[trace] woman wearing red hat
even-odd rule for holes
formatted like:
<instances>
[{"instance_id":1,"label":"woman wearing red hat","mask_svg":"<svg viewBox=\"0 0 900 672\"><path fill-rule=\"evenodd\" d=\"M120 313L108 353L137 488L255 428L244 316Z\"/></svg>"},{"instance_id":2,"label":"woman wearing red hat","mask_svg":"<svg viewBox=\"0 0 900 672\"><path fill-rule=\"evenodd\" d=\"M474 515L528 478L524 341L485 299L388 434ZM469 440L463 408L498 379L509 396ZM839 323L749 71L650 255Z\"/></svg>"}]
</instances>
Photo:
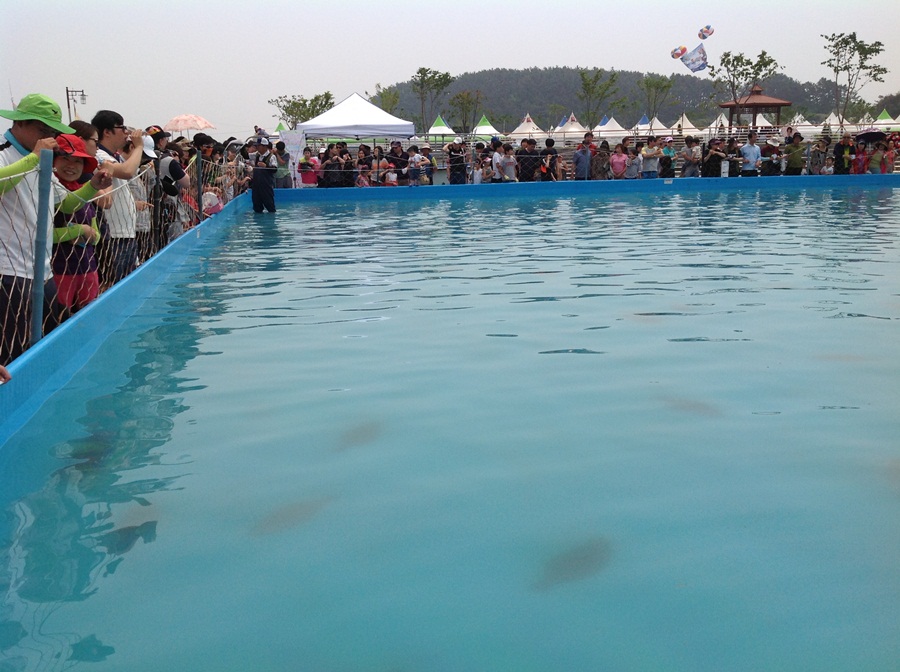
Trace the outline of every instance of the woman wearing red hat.
<instances>
[{"instance_id":1,"label":"woman wearing red hat","mask_svg":"<svg viewBox=\"0 0 900 672\"><path fill-rule=\"evenodd\" d=\"M99 283L98 268L94 246L100 239L100 232L96 220L96 209L93 203L88 203L85 207L71 214L57 213L54 219L52 267L57 286L57 303L65 309L63 320L92 301L99 295ZM83 176L92 174L97 168L97 160L88 153L83 140L79 136L63 134L57 137L58 150L54 163L54 171L61 184L72 192L82 187Z\"/></svg>"}]
</instances>

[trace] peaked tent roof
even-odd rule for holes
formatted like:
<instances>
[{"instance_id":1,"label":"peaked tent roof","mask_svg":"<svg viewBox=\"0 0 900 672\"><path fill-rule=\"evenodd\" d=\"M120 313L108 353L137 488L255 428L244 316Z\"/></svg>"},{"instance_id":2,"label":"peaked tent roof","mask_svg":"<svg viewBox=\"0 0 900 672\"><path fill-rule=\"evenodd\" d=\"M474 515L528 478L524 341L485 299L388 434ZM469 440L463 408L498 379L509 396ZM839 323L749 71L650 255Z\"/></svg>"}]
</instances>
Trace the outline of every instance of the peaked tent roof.
<instances>
[{"instance_id":1,"label":"peaked tent roof","mask_svg":"<svg viewBox=\"0 0 900 672\"><path fill-rule=\"evenodd\" d=\"M562 125L556 128L555 133L561 133L565 135L571 135L575 136L580 134L580 139L589 130L579 122L573 112L572 112Z\"/></svg>"},{"instance_id":2,"label":"peaked tent roof","mask_svg":"<svg viewBox=\"0 0 900 672\"><path fill-rule=\"evenodd\" d=\"M684 112L675 122L672 126L671 129L683 135L688 135L694 133L699 133L701 129L695 126L687 117Z\"/></svg>"},{"instance_id":3,"label":"peaked tent roof","mask_svg":"<svg viewBox=\"0 0 900 672\"><path fill-rule=\"evenodd\" d=\"M833 128L838 128L841 124L840 120L838 116L834 111L822 122L823 125L828 125Z\"/></svg>"},{"instance_id":4,"label":"peaked tent roof","mask_svg":"<svg viewBox=\"0 0 900 672\"><path fill-rule=\"evenodd\" d=\"M425 135L448 136L456 136L455 132L443 119L441 115L438 115L431 127L430 127Z\"/></svg>"},{"instance_id":5,"label":"peaked tent roof","mask_svg":"<svg viewBox=\"0 0 900 672\"><path fill-rule=\"evenodd\" d=\"M509 135L510 137L521 138L539 136L546 136L547 134L535 123L528 112L526 114L523 120Z\"/></svg>"},{"instance_id":6,"label":"peaked tent roof","mask_svg":"<svg viewBox=\"0 0 900 672\"><path fill-rule=\"evenodd\" d=\"M789 123L791 126L810 125L810 123L803 115L803 114L798 112L794 116Z\"/></svg>"},{"instance_id":7,"label":"peaked tent roof","mask_svg":"<svg viewBox=\"0 0 900 672\"><path fill-rule=\"evenodd\" d=\"M482 115L482 116L475 128L471 131L473 136L485 136L490 137L495 136L499 136L500 132L492 126L491 122L487 119L486 115Z\"/></svg>"},{"instance_id":8,"label":"peaked tent roof","mask_svg":"<svg viewBox=\"0 0 900 672\"><path fill-rule=\"evenodd\" d=\"M634 127L636 128L649 128L650 121L646 115L647 114L643 114L641 118Z\"/></svg>"},{"instance_id":9,"label":"peaked tent roof","mask_svg":"<svg viewBox=\"0 0 900 672\"><path fill-rule=\"evenodd\" d=\"M658 119L655 115L654 118L650 120L649 131L656 133L668 132L670 129Z\"/></svg>"},{"instance_id":10,"label":"peaked tent roof","mask_svg":"<svg viewBox=\"0 0 900 672\"><path fill-rule=\"evenodd\" d=\"M601 126L596 127L592 130L599 135L605 136L620 135L627 133L626 129L619 124L615 119L614 116L608 118L607 122Z\"/></svg>"},{"instance_id":11,"label":"peaked tent roof","mask_svg":"<svg viewBox=\"0 0 900 672\"><path fill-rule=\"evenodd\" d=\"M727 116L722 112L712 121L708 128L718 129L720 127L729 127L729 120Z\"/></svg>"},{"instance_id":12,"label":"peaked tent roof","mask_svg":"<svg viewBox=\"0 0 900 672\"><path fill-rule=\"evenodd\" d=\"M362 137L372 138L377 137L412 137L415 133L413 122L401 119L390 114L368 101L357 93L353 93L332 108L310 120L297 125L295 129L309 136Z\"/></svg>"},{"instance_id":13,"label":"peaked tent roof","mask_svg":"<svg viewBox=\"0 0 900 672\"><path fill-rule=\"evenodd\" d=\"M889 121L893 122L894 118L889 114L885 107L882 111L877 118L877 121Z\"/></svg>"}]
</instances>

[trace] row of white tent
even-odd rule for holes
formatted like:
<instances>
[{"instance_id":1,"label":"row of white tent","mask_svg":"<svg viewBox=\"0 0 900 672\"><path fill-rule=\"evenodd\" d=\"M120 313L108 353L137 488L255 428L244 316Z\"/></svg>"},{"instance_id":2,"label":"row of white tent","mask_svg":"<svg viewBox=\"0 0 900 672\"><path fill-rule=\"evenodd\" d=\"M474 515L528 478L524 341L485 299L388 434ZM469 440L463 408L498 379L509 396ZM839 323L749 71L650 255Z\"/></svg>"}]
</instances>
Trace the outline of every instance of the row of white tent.
<instances>
[{"instance_id":1,"label":"row of white tent","mask_svg":"<svg viewBox=\"0 0 900 672\"><path fill-rule=\"evenodd\" d=\"M694 125L684 113L670 126L665 125L656 117L649 121L645 114L638 123L630 128L623 127L612 117L604 116L598 124L590 130L597 137L614 137L632 134L637 135L711 135L726 132L729 127L729 118L722 112L708 127L702 129ZM900 117L894 119L885 111L875 120L869 114L853 123L842 122L834 112L820 124L811 124L800 114L795 115L787 124L810 135L822 132L826 125L834 134L841 128L853 131L874 128L885 131L900 131ZM526 114L521 124L505 136L513 139L549 137L571 140L580 140L589 129L577 121L576 114L572 113L557 126L545 131L539 127L530 114ZM471 132L471 136L482 137L501 136L500 132L487 120L486 116L482 116L481 120ZM428 136L448 137L458 135L439 115L427 133ZM772 123L764 116L759 113L755 124L757 128L773 127Z\"/></svg>"},{"instance_id":2,"label":"row of white tent","mask_svg":"<svg viewBox=\"0 0 900 672\"><path fill-rule=\"evenodd\" d=\"M306 137L379 137L410 138L415 132L413 123L393 116L354 93L346 99L312 120L297 125L294 130L282 132L282 138L294 147L304 147ZM600 138L615 138L630 134L681 135L715 135L728 128L728 119L722 114L704 131L695 126L683 113L670 128L657 119L649 120L645 116L631 129L624 128L612 117L605 117L591 131ZM581 125L572 112L559 126L544 132L527 113L521 124L505 137L514 139L548 137L561 138L565 140L580 140L588 129ZM842 124L835 114L824 121L834 134L840 127L853 131L871 128L887 131L900 129L900 120L892 120L885 110L877 119L865 118L852 125ZM458 134L439 116L427 133L429 137L452 138ZM503 135L483 116L470 135L485 138ZM807 124L800 114L791 121L792 126L809 135L816 134L814 128L822 129L821 125ZM768 120L758 114L756 126L771 126Z\"/></svg>"}]
</instances>

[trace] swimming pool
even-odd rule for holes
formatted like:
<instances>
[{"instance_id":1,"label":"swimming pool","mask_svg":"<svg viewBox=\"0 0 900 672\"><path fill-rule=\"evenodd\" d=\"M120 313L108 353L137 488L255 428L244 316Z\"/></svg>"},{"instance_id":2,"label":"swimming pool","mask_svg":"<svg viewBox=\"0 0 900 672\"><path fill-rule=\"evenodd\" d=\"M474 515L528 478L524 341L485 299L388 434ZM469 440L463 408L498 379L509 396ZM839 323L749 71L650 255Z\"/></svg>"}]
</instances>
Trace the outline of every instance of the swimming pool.
<instances>
[{"instance_id":1,"label":"swimming pool","mask_svg":"<svg viewBox=\"0 0 900 672\"><path fill-rule=\"evenodd\" d=\"M97 670L233 670L894 669L900 654L896 625L900 620L900 451L898 445L900 274L900 194L894 190L791 190L766 192L566 195L527 199L459 197L426 204L405 194L396 202L307 202L262 219L235 209L234 225L195 250L106 341L70 384L50 398L0 452L4 480L0 649L11 669L57 669L88 660Z\"/></svg>"}]
</instances>

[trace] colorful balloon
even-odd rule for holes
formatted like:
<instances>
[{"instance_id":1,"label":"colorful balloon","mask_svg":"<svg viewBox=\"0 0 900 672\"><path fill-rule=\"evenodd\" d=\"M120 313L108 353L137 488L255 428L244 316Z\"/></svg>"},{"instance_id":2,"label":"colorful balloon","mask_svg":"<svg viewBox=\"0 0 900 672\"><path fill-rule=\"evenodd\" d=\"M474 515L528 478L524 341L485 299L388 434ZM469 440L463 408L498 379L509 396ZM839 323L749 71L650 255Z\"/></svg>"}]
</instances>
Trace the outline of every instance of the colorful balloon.
<instances>
[{"instance_id":1,"label":"colorful balloon","mask_svg":"<svg viewBox=\"0 0 900 672\"><path fill-rule=\"evenodd\" d=\"M703 40L704 40L711 36L715 32L711 25L707 25L699 30L698 37Z\"/></svg>"},{"instance_id":2,"label":"colorful balloon","mask_svg":"<svg viewBox=\"0 0 900 672\"><path fill-rule=\"evenodd\" d=\"M672 50L671 55L673 59L677 59L682 57L687 51L686 46L680 46Z\"/></svg>"}]
</instances>

